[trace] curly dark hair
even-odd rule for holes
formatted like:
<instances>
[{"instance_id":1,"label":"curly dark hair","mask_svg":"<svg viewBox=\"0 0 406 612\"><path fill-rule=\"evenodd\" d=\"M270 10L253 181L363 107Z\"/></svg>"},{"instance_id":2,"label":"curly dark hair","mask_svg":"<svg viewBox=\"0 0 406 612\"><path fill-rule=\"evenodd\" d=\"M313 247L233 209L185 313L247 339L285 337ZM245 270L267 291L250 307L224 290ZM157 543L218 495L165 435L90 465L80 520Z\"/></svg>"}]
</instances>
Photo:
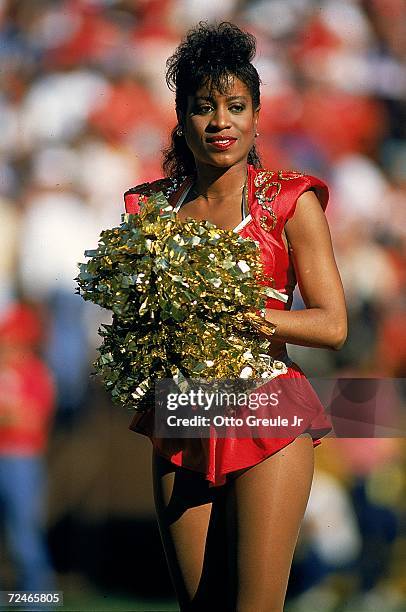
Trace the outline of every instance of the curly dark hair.
<instances>
[{"instance_id":1,"label":"curly dark hair","mask_svg":"<svg viewBox=\"0 0 406 612\"><path fill-rule=\"evenodd\" d=\"M222 93L226 93L231 75L241 80L250 91L254 109L260 106L260 80L257 70L251 63L256 53L256 40L254 36L231 23L225 21L217 25L200 22L197 26L189 31L183 41L166 63L166 81L170 90L175 91L176 109L179 118L186 114L188 96L194 94L203 84ZM163 153L163 169L166 176L177 176L193 174L196 170L195 161L183 135L178 135L176 126L171 133L171 144ZM258 168L262 164L254 145L248 155L248 162Z\"/></svg>"}]
</instances>

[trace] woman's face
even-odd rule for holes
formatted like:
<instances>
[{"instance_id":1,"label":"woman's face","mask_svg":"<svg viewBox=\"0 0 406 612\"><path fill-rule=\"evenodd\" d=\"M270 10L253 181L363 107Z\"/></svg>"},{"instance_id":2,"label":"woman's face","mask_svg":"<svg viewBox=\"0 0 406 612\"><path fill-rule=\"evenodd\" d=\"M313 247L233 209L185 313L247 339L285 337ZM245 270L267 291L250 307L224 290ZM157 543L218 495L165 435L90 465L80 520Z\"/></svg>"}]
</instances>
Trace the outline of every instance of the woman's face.
<instances>
[{"instance_id":1,"label":"woman's face","mask_svg":"<svg viewBox=\"0 0 406 612\"><path fill-rule=\"evenodd\" d=\"M250 91L244 83L236 77L230 77L229 86L226 93L222 94L215 90L211 92L206 85L201 86L193 96L189 96L186 114L183 121L183 127L186 141L194 156L197 166L202 164L224 168L229 167L242 161L246 161L250 150L253 144L257 127L259 109L254 109Z\"/></svg>"}]
</instances>

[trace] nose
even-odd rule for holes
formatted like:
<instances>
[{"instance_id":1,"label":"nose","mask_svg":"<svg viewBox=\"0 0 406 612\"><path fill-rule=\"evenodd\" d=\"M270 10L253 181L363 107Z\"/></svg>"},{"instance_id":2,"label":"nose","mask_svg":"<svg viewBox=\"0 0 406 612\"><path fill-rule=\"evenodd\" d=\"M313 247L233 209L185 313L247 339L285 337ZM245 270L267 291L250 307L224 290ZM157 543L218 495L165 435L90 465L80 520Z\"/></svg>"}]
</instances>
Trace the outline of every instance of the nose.
<instances>
[{"instance_id":1,"label":"nose","mask_svg":"<svg viewBox=\"0 0 406 612\"><path fill-rule=\"evenodd\" d=\"M210 122L207 127L208 131L220 131L231 127L230 117L229 112L227 106L219 105L216 110L213 114Z\"/></svg>"}]
</instances>

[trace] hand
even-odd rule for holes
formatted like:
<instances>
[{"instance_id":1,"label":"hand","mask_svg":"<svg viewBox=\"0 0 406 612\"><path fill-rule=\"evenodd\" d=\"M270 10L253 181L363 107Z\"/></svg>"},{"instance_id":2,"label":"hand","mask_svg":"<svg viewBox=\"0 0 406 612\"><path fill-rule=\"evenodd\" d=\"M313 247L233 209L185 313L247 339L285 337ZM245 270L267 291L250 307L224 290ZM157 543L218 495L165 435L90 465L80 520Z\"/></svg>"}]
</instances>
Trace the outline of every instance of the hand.
<instances>
[{"instance_id":1,"label":"hand","mask_svg":"<svg viewBox=\"0 0 406 612\"><path fill-rule=\"evenodd\" d=\"M276 325L269 321L265 320L265 310L257 311L259 310L249 310L244 313L245 318L249 320L252 325L259 331L267 336L271 336L275 333L276 329Z\"/></svg>"}]
</instances>

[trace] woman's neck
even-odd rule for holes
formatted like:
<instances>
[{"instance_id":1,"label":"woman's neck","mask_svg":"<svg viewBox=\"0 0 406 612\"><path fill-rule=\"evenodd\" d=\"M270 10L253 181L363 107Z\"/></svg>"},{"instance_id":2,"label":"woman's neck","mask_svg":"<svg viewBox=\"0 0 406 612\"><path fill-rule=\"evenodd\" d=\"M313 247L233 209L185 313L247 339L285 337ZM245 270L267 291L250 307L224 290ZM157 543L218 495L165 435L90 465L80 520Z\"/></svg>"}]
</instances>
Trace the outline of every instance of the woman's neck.
<instances>
[{"instance_id":1,"label":"woman's neck","mask_svg":"<svg viewBox=\"0 0 406 612\"><path fill-rule=\"evenodd\" d=\"M197 166L197 174L195 184L195 190L198 194L209 202L211 200L215 201L222 200L235 196L242 193L247 177L247 164L245 160L226 169L205 165Z\"/></svg>"}]
</instances>

